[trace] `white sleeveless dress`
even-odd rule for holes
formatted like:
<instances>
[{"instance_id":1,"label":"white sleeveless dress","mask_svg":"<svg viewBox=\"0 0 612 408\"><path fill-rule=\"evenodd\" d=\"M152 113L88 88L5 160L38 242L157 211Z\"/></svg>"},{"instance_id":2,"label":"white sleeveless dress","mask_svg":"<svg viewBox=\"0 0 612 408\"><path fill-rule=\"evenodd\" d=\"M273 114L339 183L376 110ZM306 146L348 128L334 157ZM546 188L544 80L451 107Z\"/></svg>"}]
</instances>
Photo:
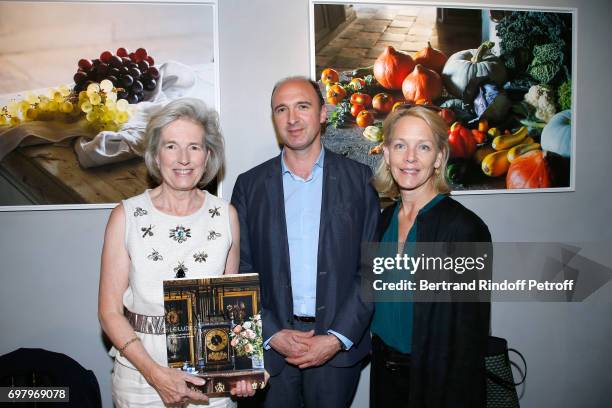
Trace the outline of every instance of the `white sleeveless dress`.
<instances>
[{"instance_id":1,"label":"white sleeveless dress","mask_svg":"<svg viewBox=\"0 0 612 408\"><path fill-rule=\"evenodd\" d=\"M174 216L163 213L155 208L148 190L142 194L123 201L125 213L125 243L131 262L128 287L123 296L123 304L130 312L150 316L163 316L165 312L163 300L163 280L181 278L190 279L222 275L224 271L227 257L232 241L228 209L228 203L206 191L203 206L193 214L186 216ZM112 381L113 399L116 407L165 407L158 393L133 366L130 362L113 348L110 353L115 359ZM149 355L160 365L167 366L166 338L164 334L148 334L136 332ZM235 407L235 403L229 398L211 398L208 407Z\"/></svg>"}]
</instances>

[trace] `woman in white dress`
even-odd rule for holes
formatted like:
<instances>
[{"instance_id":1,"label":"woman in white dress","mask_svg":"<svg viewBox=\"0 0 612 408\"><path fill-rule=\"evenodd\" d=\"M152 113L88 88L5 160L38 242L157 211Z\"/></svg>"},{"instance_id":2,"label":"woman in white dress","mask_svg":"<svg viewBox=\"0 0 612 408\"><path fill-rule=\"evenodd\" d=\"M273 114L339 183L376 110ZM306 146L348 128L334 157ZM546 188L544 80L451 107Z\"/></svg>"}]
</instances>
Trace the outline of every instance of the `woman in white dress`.
<instances>
[{"instance_id":1,"label":"woman in white dress","mask_svg":"<svg viewBox=\"0 0 612 408\"><path fill-rule=\"evenodd\" d=\"M225 201L201 189L214 178L223 165L224 145L216 114L197 99L183 98L171 102L152 116L146 131L145 162L150 176L159 183L157 187L122 202L112 211L107 225L102 253L99 298L99 318L103 329L114 345L110 355L116 357L112 377L113 400L116 407L162 407L166 405L206 403L215 407L234 407L235 403L229 398L211 398L189 387L205 383L201 378L167 366L166 338L164 328L163 279L192 278L237 273L239 262L239 225L235 209ZM232 392L233 396L248 396L254 393L243 380Z\"/></svg>"}]
</instances>

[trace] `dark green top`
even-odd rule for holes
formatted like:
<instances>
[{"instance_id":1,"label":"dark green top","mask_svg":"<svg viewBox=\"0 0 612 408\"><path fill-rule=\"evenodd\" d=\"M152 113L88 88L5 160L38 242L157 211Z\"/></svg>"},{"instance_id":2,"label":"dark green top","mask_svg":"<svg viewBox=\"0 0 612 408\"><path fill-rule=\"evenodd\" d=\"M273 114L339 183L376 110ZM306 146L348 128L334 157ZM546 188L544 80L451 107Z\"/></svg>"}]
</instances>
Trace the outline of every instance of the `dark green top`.
<instances>
[{"instance_id":1,"label":"dark green top","mask_svg":"<svg viewBox=\"0 0 612 408\"><path fill-rule=\"evenodd\" d=\"M377 335L389 346L403 353L410 353L412 348L413 310L413 303L409 301L399 302L376 302L371 328L372 333ZM398 214L401 203L396 203L391 221L380 242L387 244L399 242L398 231L399 227ZM417 223L415 219L404 244L403 253L413 257L417 234ZM406 279L410 279L409 271L402 271L388 272L384 272L388 275L386 281L399 281L400 277ZM438 194L417 213L417 218L434 206L446 196L442 194Z\"/></svg>"}]
</instances>

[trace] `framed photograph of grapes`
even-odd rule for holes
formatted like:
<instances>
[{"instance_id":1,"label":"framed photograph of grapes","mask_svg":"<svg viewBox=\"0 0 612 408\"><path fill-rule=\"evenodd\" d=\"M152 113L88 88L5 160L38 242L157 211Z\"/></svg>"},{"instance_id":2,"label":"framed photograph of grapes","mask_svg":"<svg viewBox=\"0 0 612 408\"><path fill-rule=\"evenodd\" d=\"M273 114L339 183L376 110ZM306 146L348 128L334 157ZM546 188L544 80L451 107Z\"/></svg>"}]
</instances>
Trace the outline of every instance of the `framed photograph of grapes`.
<instances>
[{"instance_id":1,"label":"framed photograph of grapes","mask_svg":"<svg viewBox=\"0 0 612 408\"><path fill-rule=\"evenodd\" d=\"M327 103L328 123L322 142L329 149L368 165L375 171L382 161L383 120L394 110L420 105L438 114L448 125L449 159L445 173L453 194L481 194L518 192L574 191L576 131L575 126L576 8L556 8L544 9L525 6L490 8L438 4L434 5L404 1L324 1L310 0L311 74L319 83Z\"/></svg>"},{"instance_id":2,"label":"framed photograph of grapes","mask_svg":"<svg viewBox=\"0 0 612 408\"><path fill-rule=\"evenodd\" d=\"M201 98L210 108L219 109L218 65L217 0L205 0L186 3L157 1L99 2L69 1L64 2L0 0L0 106L0 211L10 210L92 208L110 208L123 199L136 195L153 186L142 160L144 131L151 113L168 102L181 97ZM206 189L218 194L218 183L215 179Z\"/></svg>"}]
</instances>

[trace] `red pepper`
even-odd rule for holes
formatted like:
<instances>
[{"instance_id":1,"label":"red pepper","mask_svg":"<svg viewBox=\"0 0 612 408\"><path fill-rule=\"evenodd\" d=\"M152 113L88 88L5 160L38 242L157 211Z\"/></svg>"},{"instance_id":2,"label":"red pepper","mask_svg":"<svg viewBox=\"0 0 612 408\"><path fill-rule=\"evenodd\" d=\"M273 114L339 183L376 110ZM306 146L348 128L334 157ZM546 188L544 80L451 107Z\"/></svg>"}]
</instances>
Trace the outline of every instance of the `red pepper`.
<instances>
[{"instance_id":1,"label":"red pepper","mask_svg":"<svg viewBox=\"0 0 612 408\"><path fill-rule=\"evenodd\" d=\"M455 122L451 128L450 134L448 140L450 147L450 157L457 158L469 158L476 152L477 148L476 142L471 131L457 122Z\"/></svg>"},{"instance_id":2,"label":"red pepper","mask_svg":"<svg viewBox=\"0 0 612 408\"><path fill-rule=\"evenodd\" d=\"M481 144L485 142L486 138L486 133L477 129L473 129L472 131L472 135L477 144Z\"/></svg>"}]
</instances>

